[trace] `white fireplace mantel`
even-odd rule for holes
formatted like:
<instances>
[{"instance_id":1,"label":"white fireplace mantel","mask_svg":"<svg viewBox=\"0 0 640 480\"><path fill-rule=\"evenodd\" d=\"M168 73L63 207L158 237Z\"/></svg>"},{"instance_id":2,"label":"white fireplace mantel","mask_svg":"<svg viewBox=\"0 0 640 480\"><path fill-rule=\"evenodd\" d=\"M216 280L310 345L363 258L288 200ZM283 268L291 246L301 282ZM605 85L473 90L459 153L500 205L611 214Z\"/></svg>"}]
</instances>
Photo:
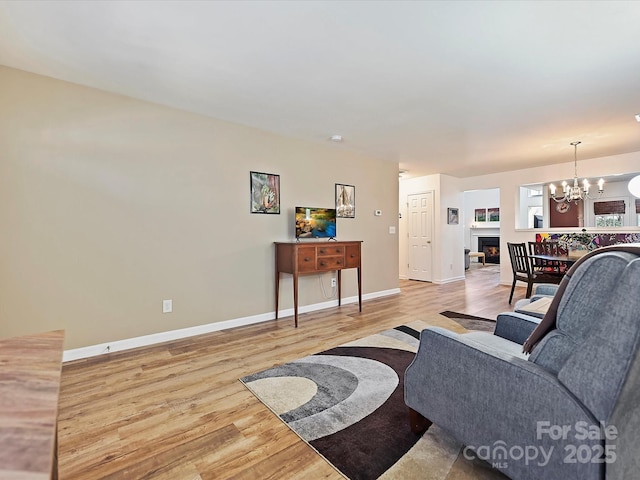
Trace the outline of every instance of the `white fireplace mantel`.
<instances>
[{"instance_id":1,"label":"white fireplace mantel","mask_svg":"<svg viewBox=\"0 0 640 480\"><path fill-rule=\"evenodd\" d=\"M478 237L500 237L500 228L483 228L481 229L477 228L471 230L471 237L470 248L472 252L478 252Z\"/></svg>"}]
</instances>

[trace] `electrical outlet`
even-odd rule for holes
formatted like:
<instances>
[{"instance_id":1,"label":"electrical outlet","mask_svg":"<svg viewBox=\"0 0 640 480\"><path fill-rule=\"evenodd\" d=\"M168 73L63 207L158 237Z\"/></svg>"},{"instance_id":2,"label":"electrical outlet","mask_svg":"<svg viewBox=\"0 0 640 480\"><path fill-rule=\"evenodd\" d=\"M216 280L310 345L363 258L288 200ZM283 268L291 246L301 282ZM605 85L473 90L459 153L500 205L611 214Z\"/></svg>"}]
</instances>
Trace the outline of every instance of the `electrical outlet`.
<instances>
[{"instance_id":1,"label":"electrical outlet","mask_svg":"<svg viewBox=\"0 0 640 480\"><path fill-rule=\"evenodd\" d=\"M336 280L337 282L336 278L331 278L331 287L336 287Z\"/></svg>"},{"instance_id":2,"label":"electrical outlet","mask_svg":"<svg viewBox=\"0 0 640 480\"><path fill-rule=\"evenodd\" d=\"M162 307L162 312L165 313L171 313L172 311L172 300L170 299L166 300L163 300Z\"/></svg>"}]
</instances>

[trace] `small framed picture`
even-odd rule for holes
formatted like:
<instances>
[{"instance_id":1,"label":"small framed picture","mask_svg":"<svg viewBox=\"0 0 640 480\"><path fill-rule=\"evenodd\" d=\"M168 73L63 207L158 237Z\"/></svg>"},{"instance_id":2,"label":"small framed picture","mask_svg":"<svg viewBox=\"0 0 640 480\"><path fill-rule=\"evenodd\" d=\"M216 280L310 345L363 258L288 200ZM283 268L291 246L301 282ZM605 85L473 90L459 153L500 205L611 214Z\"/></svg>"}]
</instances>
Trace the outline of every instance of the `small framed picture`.
<instances>
[{"instance_id":1,"label":"small framed picture","mask_svg":"<svg viewBox=\"0 0 640 480\"><path fill-rule=\"evenodd\" d=\"M355 218L355 186L351 185L335 184L335 196L336 216L340 218Z\"/></svg>"},{"instance_id":2,"label":"small framed picture","mask_svg":"<svg viewBox=\"0 0 640 480\"><path fill-rule=\"evenodd\" d=\"M251 213L272 214L280 214L280 175L250 171L250 178L251 206Z\"/></svg>"},{"instance_id":3,"label":"small framed picture","mask_svg":"<svg viewBox=\"0 0 640 480\"><path fill-rule=\"evenodd\" d=\"M457 225L459 222L459 209L457 208L448 208L447 211L447 223L450 224Z\"/></svg>"},{"instance_id":4,"label":"small framed picture","mask_svg":"<svg viewBox=\"0 0 640 480\"><path fill-rule=\"evenodd\" d=\"M485 222L486 220L486 211L485 207L480 209L475 209L475 222Z\"/></svg>"},{"instance_id":5,"label":"small framed picture","mask_svg":"<svg viewBox=\"0 0 640 480\"><path fill-rule=\"evenodd\" d=\"M489 222L501 221L500 220L500 209L498 208L489 208L488 211L488 218Z\"/></svg>"}]
</instances>

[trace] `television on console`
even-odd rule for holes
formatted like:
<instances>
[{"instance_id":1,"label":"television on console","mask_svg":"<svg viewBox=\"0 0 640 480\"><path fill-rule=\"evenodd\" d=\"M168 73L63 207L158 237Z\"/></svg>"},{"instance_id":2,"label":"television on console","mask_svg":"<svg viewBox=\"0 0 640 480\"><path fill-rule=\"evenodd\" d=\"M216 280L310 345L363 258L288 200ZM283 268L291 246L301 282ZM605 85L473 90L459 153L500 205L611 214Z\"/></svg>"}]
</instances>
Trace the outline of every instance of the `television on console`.
<instances>
[{"instance_id":1,"label":"television on console","mask_svg":"<svg viewBox=\"0 0 640 480\"><path fill-rule=\"evenodd\" d=\"M543 216L541 215L534 215L534 228L543 228Z\"/></svg>"},{"instance_id":2,"label":"television on console","mask_svg":"<svg viewBox=\"0 0 640 480\"><path fill-rule=\"evenodd\" d=\"M295 212L295 235L297 239L302 238L326 238L330 239L336 237L336 208L296 207Z\"/></svg>"}]
</instances>

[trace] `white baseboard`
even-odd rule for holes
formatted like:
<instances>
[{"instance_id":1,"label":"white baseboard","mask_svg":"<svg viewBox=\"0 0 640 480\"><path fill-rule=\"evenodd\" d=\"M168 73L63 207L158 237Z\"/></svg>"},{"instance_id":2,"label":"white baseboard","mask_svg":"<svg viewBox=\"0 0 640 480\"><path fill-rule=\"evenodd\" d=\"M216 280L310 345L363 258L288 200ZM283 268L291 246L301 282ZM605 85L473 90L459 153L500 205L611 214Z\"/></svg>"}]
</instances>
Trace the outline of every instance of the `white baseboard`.
<instances>
[{"instance_id":1,"label":"white baseboard","mask_svg":"<svg viewBox=\"0 0 640 480\"><path fill-rule=\"evenodd\" d=\"M439 280L435 280L431 283L438 284L444 284L465 280L465 276L462 276L458 277L452 277L444 279Z\"/></svg>"},{"instance_id":2,"label":"white baseboard","mask_svg":"<svg viewBox=\"0 0 640 480\"><path fill-rule=\"evenodd\" d=\"M75 349L65 350L63 354L63 362L67 362L91 357L155 344L228 329L274 320L275 312L261 314L186 328L115 341ZM330 301L299 307L299 313L307 313L337 306L337 300ZM396 294L400 293L400 288L386 290L362 295L363 300L367 300ZM294 308L279 310L279 318L287 317L294 315ZM342 298L342 304L358 303L358 296Z\"/></svg>"}]
</instances>

